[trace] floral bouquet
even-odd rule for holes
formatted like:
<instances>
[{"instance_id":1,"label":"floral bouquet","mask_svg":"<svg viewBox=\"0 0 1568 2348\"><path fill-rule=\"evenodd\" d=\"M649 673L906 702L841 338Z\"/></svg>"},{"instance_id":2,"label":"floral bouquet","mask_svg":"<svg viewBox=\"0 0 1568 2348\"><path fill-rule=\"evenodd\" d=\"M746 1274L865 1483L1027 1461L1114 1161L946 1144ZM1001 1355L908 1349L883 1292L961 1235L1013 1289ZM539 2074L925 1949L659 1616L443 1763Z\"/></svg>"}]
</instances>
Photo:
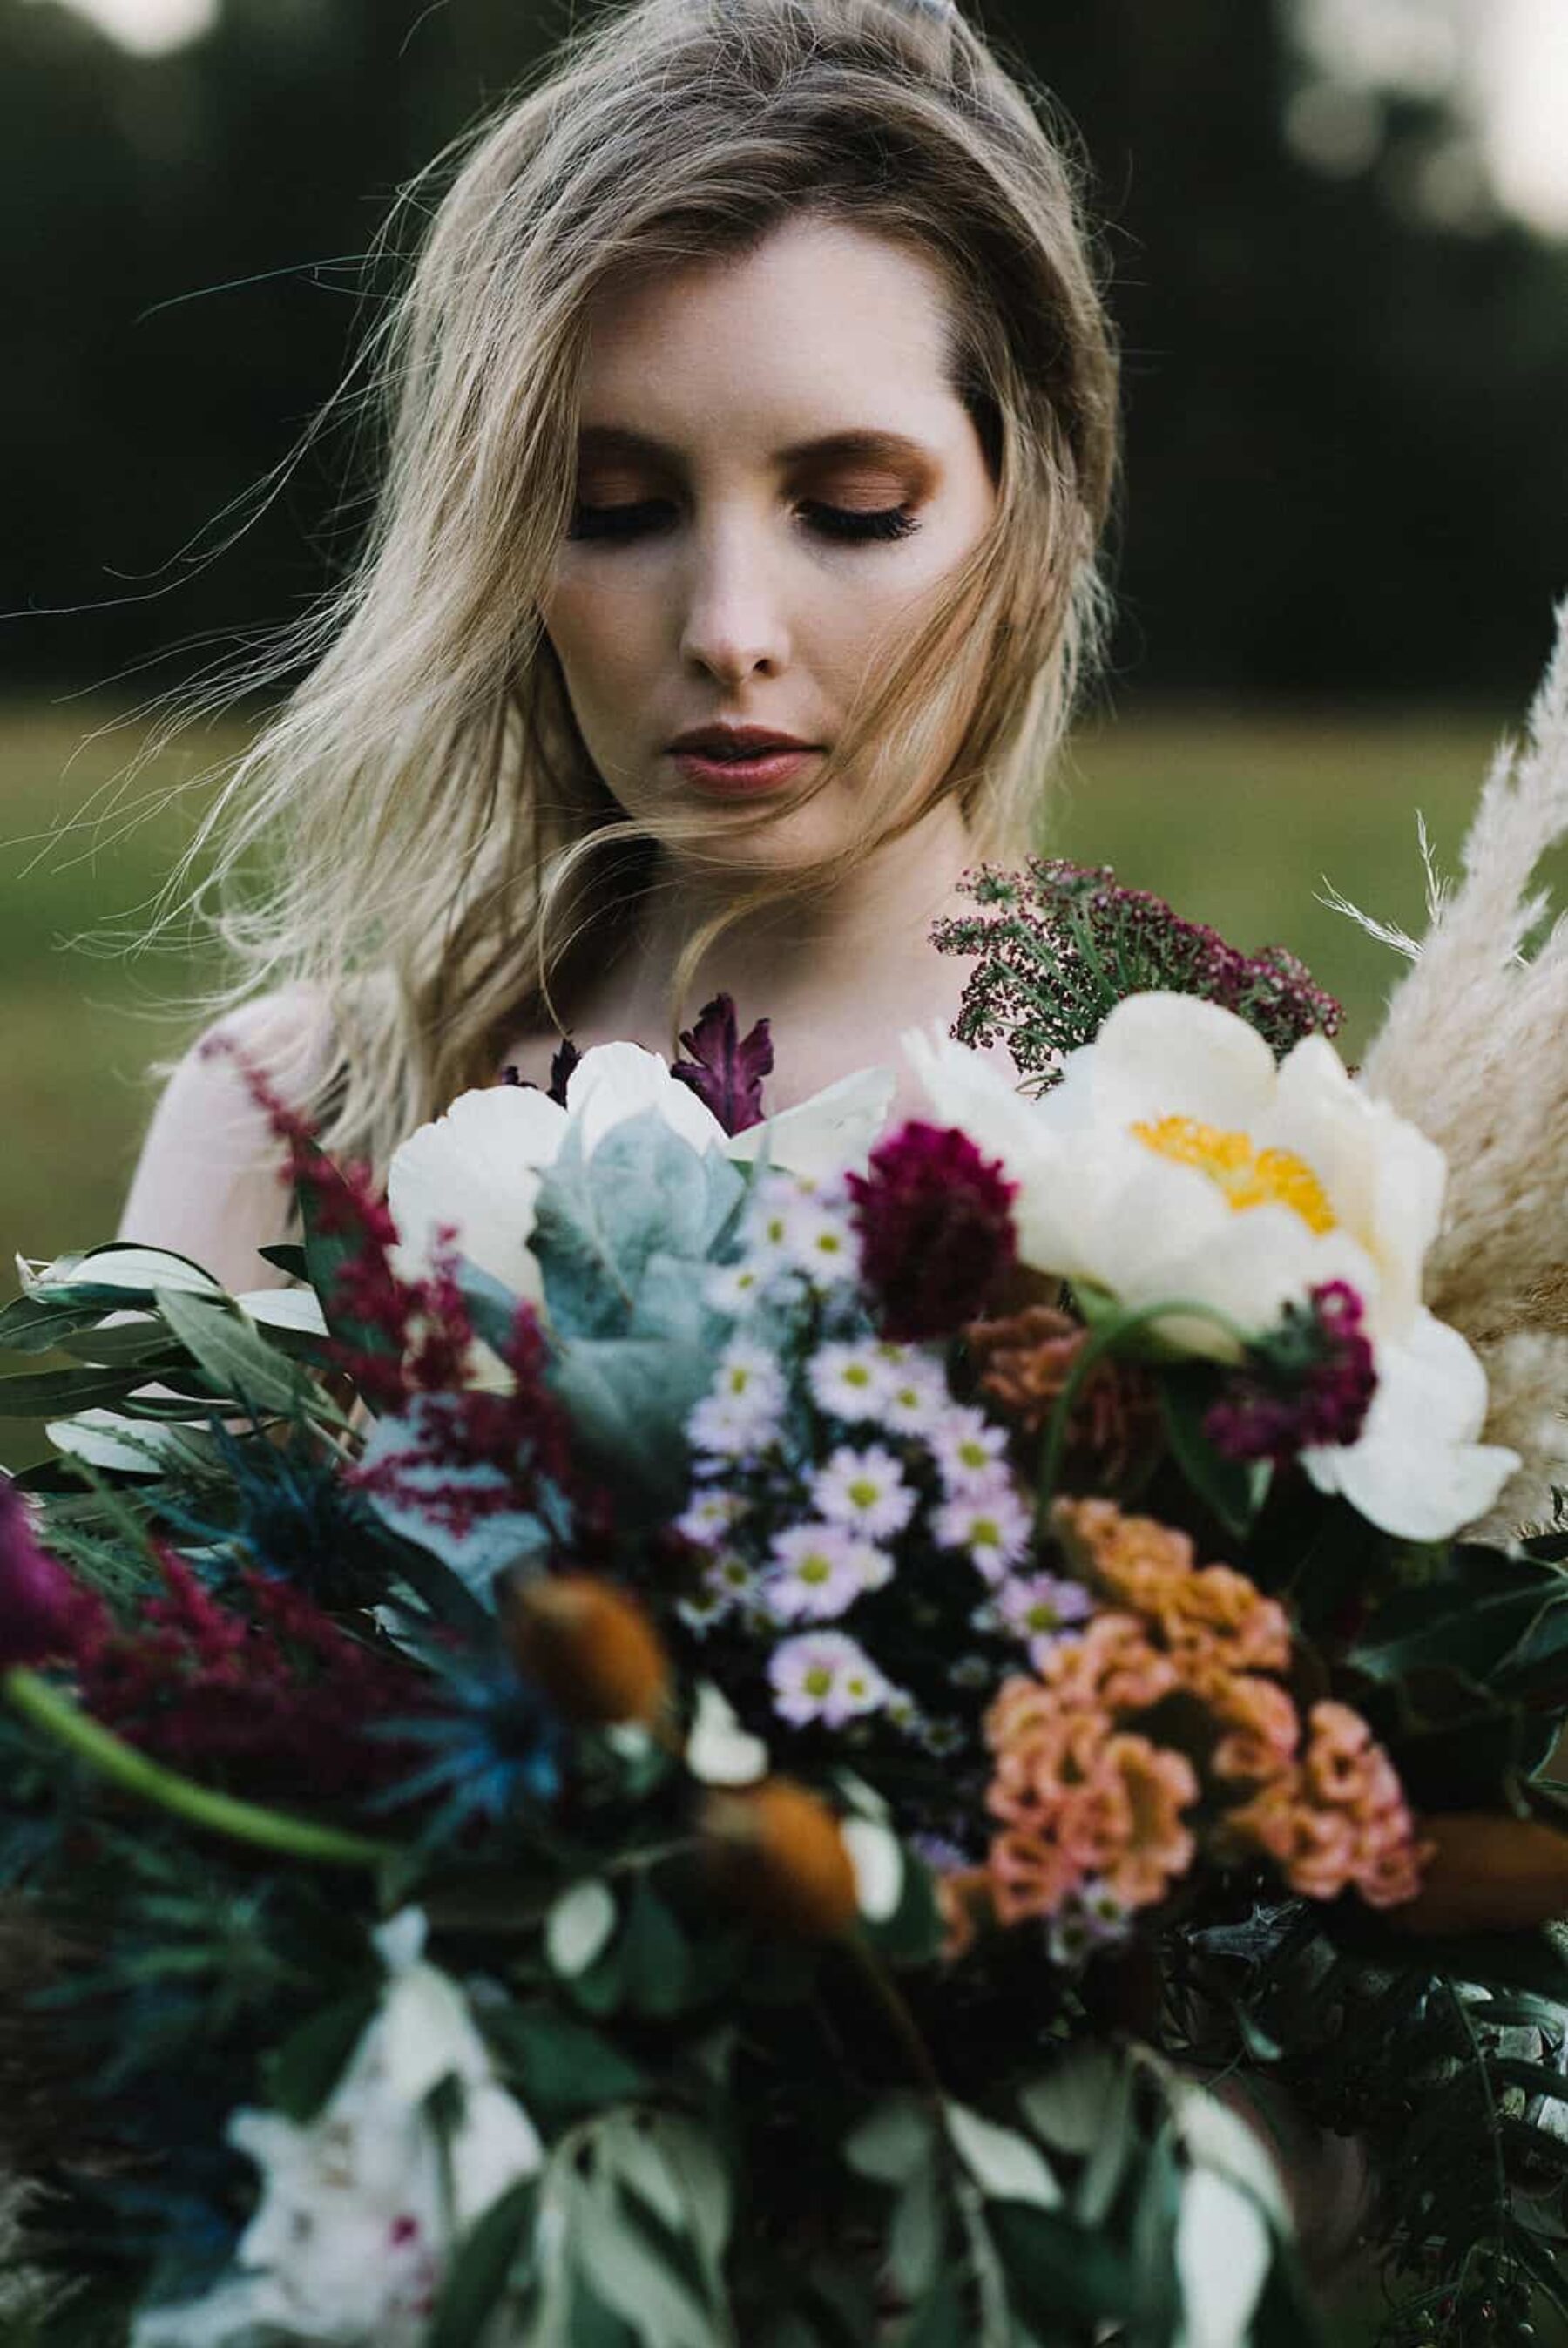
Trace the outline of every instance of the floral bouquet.
<instances>
[{"instance_id":1,"label":"floral bouquet","mask_svg":"<svg viewBox=\"0 0 1568 2348\"><path fill-rule=\"evenodd\" d=\"M265 1251L293 1284L234 1296L185 1258L125 1244L27 1264L0 1343L67 1363L9 1376L0 1408L47 1417L57 1457L0 1487L0 2090L3 2338L110 2347L702 2348L1306 2343L1323 2337L1307 2273L1331 2254L1303 2163L1337 2144L1353 2237L1384 2276L1389 2341L1522 2341L1568 2314L1568 1820L1550 1758L1568 1711L1567 933L1541 934L1531 869L1568 821L1568 653L1559 648L1522 752L1499 757L1465 853L1358 1075L1334 1050L1337 1007L1278 949L1247 957L1108 873L1050 861L970 876L973 911L935 939L972 963L956 1034L907 1039L928 1112L890 1127L891 1071L870 1070L769 1118L769 1035L710 1004L673 1067L630 1045L559 1055L548 1092L512 1082L465 1096L397 1150L384 1194L246 1072L289 1161L302 1242Z\"/></svg>"}]
</instances>

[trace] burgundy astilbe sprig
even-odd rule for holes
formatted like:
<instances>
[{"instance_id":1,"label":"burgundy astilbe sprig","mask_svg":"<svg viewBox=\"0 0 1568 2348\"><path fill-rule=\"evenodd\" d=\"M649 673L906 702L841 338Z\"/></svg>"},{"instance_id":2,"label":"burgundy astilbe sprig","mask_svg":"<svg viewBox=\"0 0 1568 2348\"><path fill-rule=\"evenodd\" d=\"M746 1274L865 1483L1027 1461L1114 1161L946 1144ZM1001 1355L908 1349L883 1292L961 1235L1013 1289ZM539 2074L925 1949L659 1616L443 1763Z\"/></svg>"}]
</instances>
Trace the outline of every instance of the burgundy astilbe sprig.
<instances>
[{"instance_id":1,"label":"burgundy astilbe sprig","mask_svg":"<svg viewBox=\"0 0 1568 2348\"><path fill-rule=\"evenodd\" d=\"M999 1277L1016 1260L1016 1233L1010 1207L1018 1186L1005 1176L999 1161L987 1161L963 1131L911 1119L872 1152L866 1175L848 1175L853 1219L861 1241L863 1275L878 1300L878 1318L886 1335L902 1343L948 1335L981 1313Z\"/></svg>"},{"instance_id":2,"label":"burgundy astilbe sprig","mask_svg":"<svg viewBox=\"0 0 1568 2348\"><path fill-rule=\"evenodd\" d=\"M68 1656L100 1617L101 1606L95 1595L77 1583L67 1568L40 1544L26 1501L9 1478L0 1477L0 1672L20 1665L33 1665Z\"/></svg>"},{"instance_id":3,"label":"burgundy astilbe sprig","mask_svg":"<svg viewBox=\"0 0 1568 2348\"><path fill-rule=\"evenodd\" d=\"M1020 1073L1045 1086L1056 1080L1060 1056L1091 1041L1116 1003L1135 992L1164 990L1199 996L1236 1013L1263 1035L1279 1057L1308 1033L1336 1034L1343 1019L1341 1005L1315 983L1304 964L1282 947L1269 946L1247 955L1206 926L1182 919L1163 899L1117 883L1112 867L1082 867L1064 859L1030 858L1022 872L981 865L959 884L979 910L935 923L931 942L942 952L977 957L952 1033L958 1042L983 1048L1002 1037Z\"/></svg>"},{"instance_id":4,"label":"burgundy astilbe sprig","mask_svg":"<svg viewBox=\"0 0 1568 2348\"><path fill-rule=\"evenodd\" d=\"M1349 1283L1337 1279L1310 1289L1307 1306L1286 1305L1281 1326L1254 1349L1246 1365L1234 1373L1204 1417L1204 1433L1216 1450L1235 1460L1271 1459L1282 1465L1306 1447L1352 1444L1359 1435L1378 1384L1374 1351L1365 1332L1363 1300Z\"/></svg>"},{"instance_id":5,"label":"burgundy astilbe sprig","mask_svg":"<svg viewBox=\"0 0 1568 2348\"><path fill-rule=\"evenodd\" d=\"M262 1798L319 1797L324 1788L351 1797L375 1789L405 1767L409 1753L365 1734L366 1724L416 1714L424 1704L423 1680L405 1660L356 1641L297 1587L253 1570L238 1578L245 1611L221 1604L173 1549L159 1547L164 1591L144 1601L134 1627L121 1627L103 1614L77 1653L80 1700L87 1712L140 1750L181 1769L220 1776Z\"/></svg>"},{"instance_id":6,"label":"burgundy astilbe sprig","mask_svg":"<svg viewBox=\"0 0 1568 2348\"><path fill-rule=\"evenodd\" d=\"M431 1270L424 1278L406 1279L394 1268L390 1251L400 1238L384 1194L367 1166L354 1159L340 1167L322 1150L311 1123L283 1102L264 1075L228 1038L213 1036L203 1049L229 1052L284 1153L283 1179L310 1198L313 1231L323 1239L350 1241L321 1301L334 1328L328 1352L374 1409L395 1410L414 1393L443 1391L460 1381L475 1341L471 1319L456 1277L456 1227L441 1227L435 1235Z\"/></svg>"},{"instance_id":7,"label":"burgundy astilbe sprig","mask_svg":"<svg viewBox=\"0 0 1568 2348\"><path fill-rule=\"evenodd\" d=\"M510 1390L457 1386L439 1378L429 1380L404 1413L409 1440L343 1471L349 1486L398 1505L414 1508L434 1526L463 1540L484 1517L538 1508L548 1486L551 1511L559 1517L569 1503L578 1539L585 1538L606 1517L603 1498L585 1487L573 1469L570 1421L544 1382L548 1348L537 1314L526 1300L517 1305L508 1332L495 1350L511 1375ZM452 1264L437 1254L437 1279L453 1281Z\"/></svg>"},{"instance_id":8,"label":"burgundy astilbe sprig","mask_svg":"<svg viewBox=\"0 0 1568 2348\"><path fill-rule=\"evenodd\" d=\"M774 1069L774 1058L769 1019L762 1017L742 1038L733 999L723 992L704 1006L693 1029L681 1032L680 1041L691 1057L672 1063L671 1074L695 1092L730 1136L744 1131L764 1121L763 1081Z\"/></svg>"}]
</instances>

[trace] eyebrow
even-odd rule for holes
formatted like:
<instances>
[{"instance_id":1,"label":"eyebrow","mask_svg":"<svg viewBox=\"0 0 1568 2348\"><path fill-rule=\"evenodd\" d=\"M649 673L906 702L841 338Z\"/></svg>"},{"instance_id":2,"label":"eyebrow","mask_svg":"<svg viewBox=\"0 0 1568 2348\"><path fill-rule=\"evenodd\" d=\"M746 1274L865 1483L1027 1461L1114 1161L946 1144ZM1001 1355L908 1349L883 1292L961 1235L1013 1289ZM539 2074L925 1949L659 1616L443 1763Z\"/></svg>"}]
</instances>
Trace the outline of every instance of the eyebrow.
<instances>
[{"instance_id":1,"label":"eyebrow","mask_svg":"<svg viewBox=\"0 0 1568 2348\"><path fill-rule=\"evenodd\" d=\"M832 458L888 463L914 462L927 469L932 462L931 451L907 435L883 428L850 427L794 444L774 452L775 461L784 466L809 458ZM644 433L616 425L591 425L582 428L579 440L579 457L592 458L639 457L680 465L682 460L680 450Z\"/></svg>"}]
</instances>

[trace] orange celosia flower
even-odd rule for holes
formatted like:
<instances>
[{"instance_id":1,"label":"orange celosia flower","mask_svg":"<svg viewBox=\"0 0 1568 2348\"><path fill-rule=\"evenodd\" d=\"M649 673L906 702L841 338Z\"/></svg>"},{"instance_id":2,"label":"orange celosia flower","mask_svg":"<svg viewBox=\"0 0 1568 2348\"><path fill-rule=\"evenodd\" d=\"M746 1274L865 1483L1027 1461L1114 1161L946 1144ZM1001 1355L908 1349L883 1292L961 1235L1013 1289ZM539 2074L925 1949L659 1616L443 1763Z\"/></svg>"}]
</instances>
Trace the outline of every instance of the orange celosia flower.
<instances>
[{"instance_id":1,"label":"orange celosia flower","mask_svg":"<svg viewBox=\"0 0 1568 2348\"><path fill-rule=\"evenodd\" d=\"M1142 1611L1153 1611L1150 1603L1173 1580L1192 1570L1194 1552L1190 1538L1149 1518L1125 1516L1113 1500L1058 1498L1050 1511L1052 1527L1072 1566L1085 1579L1099 1584L1108 1594Z\"/></svg>"},{"instance_id":2,"label":"orange celosia flower","mask_svg":"<svg viewBox=\"0 0 1568 2348\"><path fill-rule=\"evenodd\" d=\"M993 1838L988 1860L991 1899L998 1921L1006 1927L1030 1918L1046 1918L1056 1912L1081 1878L1060 1847L1021 1828L1012 1828Z\"/></svg>"},{"instance_id":3,"label":"orange celosia flower","mask_svg":"<svg viewBox=\"0 0 1568 2348\"><path fill-rule=\"evenodd\" d=\"M653 1724L665 1712L671 1694L671 1669L659 1634L639 1600L592 1574L512 1573L501 1580L497 1599L506 1640L515 1661L566 1717L587 1725L634 1721Z\"/></svg>"},{"instance_id":4,"label":"orange celosia flower","mask_svg":"<svg viewBox=\"0 0 1568 2348\"><path fill-rule=\"evenodd\" d=\"M1096 1810L1100 1831L1092 1856L1086 1851L1084 1872L1101 1875L1112 1897L1124 1908L1140 1908L1158 1900L1191 1863L1195 1849L1194 1835L1182 1822L1181 1813L1197 1801L1200 1788L1195 1771L1187 1758L1141 1735L1123 1733L1112 1737L1104 1748L1083 1806Z\"/></svg>"},{"instance_id":5,"label":"orange celosia flower","mask_svg":"<svg viewBox=\"0 0 1568 2348\"><path fill-rule=\"evenodd\" d=\"M1231 1783L1266 1781L1291 1766L1297 1755L1300 1727L1296 1707L1286 1692L1274 1681L1249 1673L1219 1673L1204 1696L1212 1715L1224 1731L1211 1756L1210 1766L1214 1776Z\"/></svg>"},{"instance_id":6,"label":"orange celosia flower","mask_svg":"<svg viewBox=\"0 0 1568 2348\"><path fill-rule=\"evenodd\" d=\"M1359 1715L1339 1703L1321 1702L1310 1709L1304 1758L1260 1789L1251 1801L1231 1813L1226 1825L1234 1838L1272 1858L1294 1890L1310 1898L1329 1899L1353 1886L1372 1907L1393 1906L1416 1896L1425 1856L1393 1765Z\"/></svg>"},{"instance_id":7,"label":"orange celosia flower","mask_svg":"<svg viewBox=\"0 0 1568 2348\"><path fill-rule=\"evenodd\" d=\"M940 1962L952 1964L966 1954L974 1942L979 1923L995 1915L992 1873L987 1865L937 1871L933 1879L934 1896L946 1930L938 1953Z\"/></svg>"},{"instance_id":8,"label":"orange celosia flower","mask_svg":"<svg viewBox=\"0 0 1568 2348\"><path fill-rule=\"evenodd\" d=\"M1291 1643L1288 1619L1278 1602L1264 1596L1248 1578L1225 1565L1212 1565L1171 1581L1153 1609L1173 1654L1191 1647L1201 1663L1221 1661L1230 1669L1283 1670L1288 1667Z\"/></svg>"},{"instance_id":9,"label":"orange celosia flower","mask_svg":"<svg viewBox=\"0 0 1568 2348\"><path fill-rule=\"evenodd\" d=\"M997 1746L996 1768L986 1801L992 1813L1017 1826L1031 1829L1060 1816L1065 1797L1086 1783L1095 1768L1113 1725L1109 1716L1099 1710L1068 1711L1057 1707L1054 1715Z\"/></svg>"},{"instance_id":10,"label":"orange celosia flower","mask_svg":"<svg viewBox=\"0 0 1568 2348\"><path fill-rule=\"evenodd\" d=\"M1192 1540L1153 1519L1124 1515L1114 1502L1103 1499L1058 1499L1050 1512L1053 1528L1075 1570L1157 1626L1184 1678L1200 1694L1218 1670L1285 1669L1290 1658L1288 1619L1279 1603L1264 1596L1247 1578L1225 1564L1194 1569Z\"/></svg>"},{"instance_id":11,"label":"orange celosia flower","mask_svg":"<svg viewBox=\"0 0 1568 2348\"><path fill-rule=\"evenodd\" d=\"M1135 1614L1108 1612L1091 1619L1081 1633L1057 1639L1043 1659L1040 1677L1061 1705L1116 1713L1145 1711L1179 1686L1181 1677L1173 1661L1154 1647Z\"/></svg>"}]
</instances>

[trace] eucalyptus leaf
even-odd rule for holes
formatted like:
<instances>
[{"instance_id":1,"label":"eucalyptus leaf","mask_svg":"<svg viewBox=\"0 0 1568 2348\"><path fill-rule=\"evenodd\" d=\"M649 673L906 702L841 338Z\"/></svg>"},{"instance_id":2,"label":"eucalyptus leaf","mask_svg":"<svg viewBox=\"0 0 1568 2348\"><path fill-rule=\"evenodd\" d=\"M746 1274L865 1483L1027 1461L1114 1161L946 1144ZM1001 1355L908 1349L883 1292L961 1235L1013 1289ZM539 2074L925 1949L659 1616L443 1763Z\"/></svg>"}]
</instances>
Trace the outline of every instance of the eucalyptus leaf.
<instances>
[{"instance_id":1,"label":"eucalyptus leaf","mask_svg":"<svg viewBox=\"0 0 1568 2348\"><path fill-rule=\"evenodd\" d=\"M491 2320L514 2281L523 2252L529 2246L538 2199L538 2179L527 2178L511 2187L477 2219L458 2243L447 2269L431 2325L425 2338L425 2348L479 2348Z\"/></svg>"},{"instance_id":2,"label":"eucalyptus leaf","mask_svg":"<svg viewBox=\"0 0 1568 2348\"><path fill-rule=\"evenodd\" d=\"M637 2096L651 2085L649 2075L603 2034L571 2017L548 2009L507 2008L484 2017L487 2034L515 2074L525 2102L553 2114L573 2114Z\"/></svg>"},{"instance_id":3,"label":"eucalyptus leaf","mask_svg":"<svg viewBox=\"0 0 1568 2348\"><path fill-rule=\"evenodd\" d=\"M546 1948L550 1963L557 1973L567 1979L585 1972L600 1953L615 1928L618 1913L615 1900L608 1885L595 1878L574 1885L559 1896L548 1912L545 1929Z\"/></svg>"},{"instance_id":4,"label":"eucalyptus leaf","mask_svg":"<svg viewBox=\"0 0 1568 2348\"><path fill-rule=\"evenodd\" d=\"M1061 2207L1063 2194L1041 2153L1026 2137L950 2099L945 2106L945 2122L949 2140L971 2176L988 2197L1026 2202L1045 2210Z\"/></svg>"},{"instance_id":5,"label":"eucalyptus leaf","mask_svg":"<svg viewBox=\"0 0 1568 2348\"><path fill-rule=\"evenodd\" d=\"M892 2280L902 2295L912 2302L920 2300L934 2283L946 2249L946 2233L939 2180L936 2163L928 2158L917 2166L903 2185L894 2207L887 2234L887 2260Z\"/></svg>"},{"instance_id":6,"label":"eucalyptus leaf","mask_svg":"<svg viewBox=\"0 0 1568 2348\"><path fill-rule=\"evenodd\" d=\"M251 1411L285 1413L300 1409L309 1389L300 1372L225 1301L213 1302L175 1290L159 1290L154 1300L165 1321L220 1395L232 1395Z\"/></svg>"},{"instance_id":7,"label":"eucalyptus leaf","mask_svg":"<svg viewBox=\"0 0 1568 2348\"><path fill-rule=\"evenodd\" d=\"M921 2164L932 2161L936 2147L936 2126L930 2104L909 2092L886 2095L844 2142L843 2154L847 2165L859 2175L886 2185L903 2186Z\"/></svg>"}]
</instances>

